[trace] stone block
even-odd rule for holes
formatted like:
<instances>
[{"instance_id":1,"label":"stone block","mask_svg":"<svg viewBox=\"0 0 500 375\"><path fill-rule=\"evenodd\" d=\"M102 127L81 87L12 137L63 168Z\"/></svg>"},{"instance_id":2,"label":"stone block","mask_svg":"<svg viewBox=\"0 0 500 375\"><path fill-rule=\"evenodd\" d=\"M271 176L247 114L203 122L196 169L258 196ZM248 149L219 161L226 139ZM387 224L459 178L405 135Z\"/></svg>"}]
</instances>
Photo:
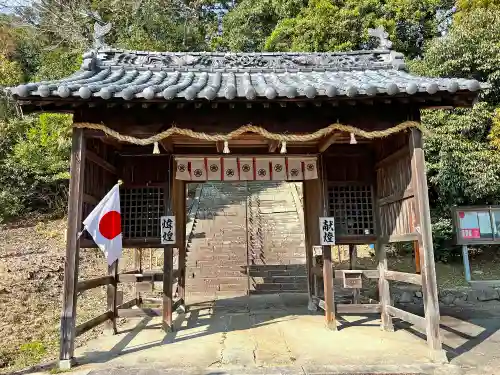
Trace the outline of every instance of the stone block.
<instances>
[{"instance_id":1,"label":"stone block","mask_svg":"<svg viewBox=\"0 0 500 375\"><path fill-rule=\"evenodd\" d=\"M407 291L403 291L398 300L399 303L410 303L413 301L413 297L411 293Z\"/></svg>"}]
</instances>

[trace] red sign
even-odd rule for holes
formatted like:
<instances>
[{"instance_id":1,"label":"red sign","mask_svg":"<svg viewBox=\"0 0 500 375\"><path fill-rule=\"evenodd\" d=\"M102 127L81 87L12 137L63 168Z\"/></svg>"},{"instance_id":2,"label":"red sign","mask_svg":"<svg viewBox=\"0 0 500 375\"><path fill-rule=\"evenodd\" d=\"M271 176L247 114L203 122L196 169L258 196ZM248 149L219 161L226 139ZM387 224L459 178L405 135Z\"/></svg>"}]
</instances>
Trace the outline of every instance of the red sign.
<instances>
[{"instance_id":1,"label":"red sign","mask_svg":"<svg viewBox=\"0 0 500 375\"><path fill-rule=\"evenodd\" d=\"M462 238L467 239L479 239L480 237L480 229L478 228L471 228L469 229L461 229L462 234Z\"/></svg>"}]
</instances>

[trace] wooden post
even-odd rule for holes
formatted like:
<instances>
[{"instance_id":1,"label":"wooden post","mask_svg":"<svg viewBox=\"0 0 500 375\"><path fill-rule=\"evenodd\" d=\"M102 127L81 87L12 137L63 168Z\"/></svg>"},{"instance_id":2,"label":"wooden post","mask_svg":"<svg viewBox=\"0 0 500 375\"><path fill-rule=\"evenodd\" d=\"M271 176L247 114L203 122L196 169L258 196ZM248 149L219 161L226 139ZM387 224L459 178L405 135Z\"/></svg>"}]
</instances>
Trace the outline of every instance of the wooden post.
<instances>
[{"instance_id":1,"label":"wooden post","mask_svg":"<svg viewBox=\"0 0 500 375\"><path fill-rule=\"evenodd\" d=\"M375 251L378 263L379 278L378 283L379 297L379 301L381 308L381 329L386 331L393 332L394 328L392 318L388 312L388 308L391 304L390 288L388 280L385 277L385 271L388 270L387 264L386 245L382 240L383 235L380 223L381 212L378 205L378 201L377 186L375 186L373 194L375 203L374 208L375 218L374 222L375 228L375 232L377 235L377 239L375 245Z\"/></svg>"},{"instance_id":2,"label":"wooden post","mask_svg":"<svg viewBox=\"0 0 500 375\"><path fill-rule=\"evenodd\" d=\"M375 251L377 256L378 262L379 280L378 284L379 290L379 297L381 308L381 327L383 330L392 332L394 331L394 327L392 322L392 318L388 312L388 306L391 306L391 302L389 282L385 277L385 271L388 269L387 264L386 249L386 245L380 239L380 234L375 245Z\"/></svg>"},{"instance_id":3,"label":"wooden post","mask_svg":"<svg viewBox=\"0 0 500 375\"><path fill-rule=\"evenodd\" d=\"M173 247L170 245L164 247L164 259L163 282L163 301L162 326L165 331L173 331L172 320L172 309L173 303L172 299L173 271Z\"/></svg>"},{"instance_id":4,"label":"wooden post","mask_svg":"<svg viewBox=\"0 0 500 375\"><path fill-rule=\"evenodd\" d=\"M351 270L356 269L357 253L357 246L352 244L349 244L349 254L350 268ZM360 289L354 289L353 292L353 303L355 304L359 304L360 296Z\"/></svg>"},{"instance_id":5,"label":"wooden post","mask_svg":"<svg viewBox=\"0 0 500 375\"><path fill-rule=\"evenodd\" d=\"M313 300L313 296L319 296L315 292L316 277L312 271L313 263L313 247L320 244L319 218L323 209L321 200L317 198L321 196L321 179L303 180L303 194L304 216L304 222L306 257L306 261L308 288L309 299L308 310L315 311L318 309Z\"/></svg>"},{"instance_id":6,"label":"wooden post","mask_svg":"<svg viewBox=\"0 0 500 375\"><path fill-rule=\"evenodd\" d=\"M179 268L178 273L178 297L183 300L181 305L185 308L185 296L186 274L186 221L187 217L186 208L186 184L183 180L174 179L172 188L173 210L176 220L176 246L179 252L178 265Z\"/></svg>"},{"instance_id":7,"label":"wooden post","mask_svg":"<svg viewBox=\"0 0 500 375\"><path fill-rule=\"evenodd\" d=\"M446 363L447 359L445 353L442 349L442 345L439 326L440 322L438 295L433 247L431 223L425 165L425 160L423 148L422 132L418 129L412 128L410 136L411 166L413 179L414 198L416 202L416 208L415 216L420 225L414 228L419 235L419 243L421 251L421 264L422 286L425 313L427 342L431 353L431 357L435 362Z\"/></svg>"},{"instance_id":8,"label":"wooden post","mask_svg":"<svg viewBox=\"0 0 500 375\"><path fill-rule=\"evenodd\" d=\"M142 248L137 248L139 249L135 249L134 264L134 269L138 271L140 275L141 274L143 273L142 264ZM141 298L141 294L140 292L136 290L136 295L137 305L140 306L142 302Z\"/></svg>"},{"instance_id":9,"label":"wooden post","mask_svg":"<svg viewBox=\"0 0 500 375\"><path fill-rule=\"evenodd\" d=\"M107 307L111 314L111 319L106 322L106 329L113 334L117 333L116 319L117 317L117 290L118 268L118 259L112 264L108 266L108 275L113 277L113 282L107 285Z\"/></svg>"},{"instance_id":10,"label":"wooden post","mask_svg":"<svg viewBox=\"0 0 500 375\"><path fill-rule=\"evenodd\" d=\"M69 188L68 216L66 246L65 267L63 294L63 303L61 316L59 368L63 369L67 369L71 368L74 356L74 348L76 313L77 297L76 288L78 280L79 256L80 241L79 240L79 232L82 225L82 207L83 185L85 158L85 138L83 129L73 128L72 139L71 170L71 175Z\"/></svg>"},{"instance_id":11,"label":"wooden post","mask_svg":"<svg viewBox=\"0 0 500 375\"><path fill-rule=\"evenodd\" d=\"M332 330L337 330L335 312L333 282L332 254L332 250L331 246L323 246L323 275L324 287L325 309L325 316L327 327Z\"/></svg>"}]
</instances>

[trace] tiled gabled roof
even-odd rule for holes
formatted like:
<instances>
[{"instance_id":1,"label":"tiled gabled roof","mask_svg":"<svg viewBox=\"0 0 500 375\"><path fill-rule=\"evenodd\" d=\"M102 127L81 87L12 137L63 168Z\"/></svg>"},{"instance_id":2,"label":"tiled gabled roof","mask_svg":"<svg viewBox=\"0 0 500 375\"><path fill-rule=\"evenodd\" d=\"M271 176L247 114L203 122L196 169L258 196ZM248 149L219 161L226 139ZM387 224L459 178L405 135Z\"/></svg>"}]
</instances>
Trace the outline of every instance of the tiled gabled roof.
<instances>
[{"instance_id":1,"label":"tiled gabled roof","mask_svg":"<svg viewBox=\"0 0 500 375\"><path fill-rule=\"evenodd\" d=\"M125 100L139 99L143 100L202 99L210 100L225 99L269 100L283 98L306 98L344 96L365 96L427 93L431 95L443 90L452 93L459 91L478 91L482 86L477 80L420 77L407 73L401 53L387 50L363 51L339 53L165 53L107 49L85 53L81 69L70 77L59 80L25 84L9 89L16 98L68 98L83 99L100 98L106 100L117 98Z\"/></svg>"}]
</instances>

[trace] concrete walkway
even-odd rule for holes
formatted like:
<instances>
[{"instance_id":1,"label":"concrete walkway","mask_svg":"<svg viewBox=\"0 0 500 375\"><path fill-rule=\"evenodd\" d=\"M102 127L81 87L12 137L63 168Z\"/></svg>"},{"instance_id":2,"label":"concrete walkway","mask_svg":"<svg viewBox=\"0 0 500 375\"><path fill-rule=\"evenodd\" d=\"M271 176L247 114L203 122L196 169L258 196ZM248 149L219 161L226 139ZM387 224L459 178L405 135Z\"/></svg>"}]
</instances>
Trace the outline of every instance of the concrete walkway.
<instances>
[{"instance_id":1,"label":"concrete walkway","mask_svg":"<svg viewBox=\"0 0 500 375\"><path fill-rule=\"evenodd\" d=\"M340 319L338 332L327 331L324 324L324 317L320 314L310 314L306 309L307 297L303 295L271 295L235 298L191 306L188 312L175 316L175 332L165 333L160 329L160 320L155 318L137 319L118 335L102 337L77 351L78 362L95 374L108 374L112 367L117 374L135 374L149 369L149 373L154 370L195 373L326 373L362 371L367 372L382 371L393 373L434 373L435 367L427 360L427 349L425 341L402 329L393 333L380 331L378 316L345 316Z\"/></svg>"}]
</instances>

